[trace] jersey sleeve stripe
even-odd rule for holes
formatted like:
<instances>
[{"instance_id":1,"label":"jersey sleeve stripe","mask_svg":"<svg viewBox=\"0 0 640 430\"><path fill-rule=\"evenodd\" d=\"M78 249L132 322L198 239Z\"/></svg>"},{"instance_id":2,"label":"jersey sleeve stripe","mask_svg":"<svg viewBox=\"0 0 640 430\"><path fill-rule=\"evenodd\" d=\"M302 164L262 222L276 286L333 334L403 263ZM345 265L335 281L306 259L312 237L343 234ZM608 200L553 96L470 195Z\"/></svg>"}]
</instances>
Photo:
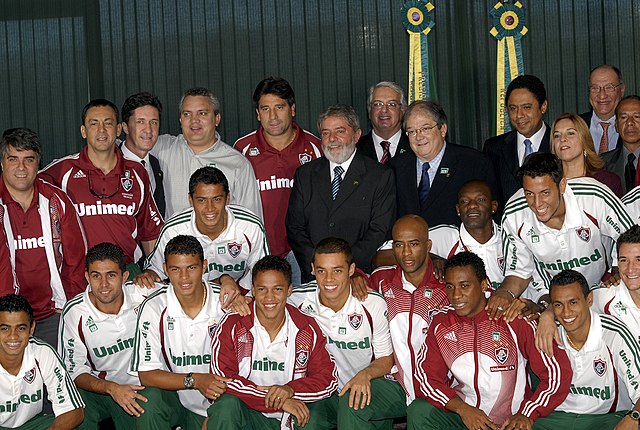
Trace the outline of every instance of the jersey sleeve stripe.
<instances>
[{"instance_id":1,"label":"jersey sleeve stripe","mask_svg":"<svg viewBox=\"0 0 640 430\"><path fill-rule=\"evenodd\" d=\"M640 346L634 336L627 327L614 317L606 315L600 315L600 317L603 329L616 333L624 342L633 356L637 374L640 374Z\"/></svg>"}]
</instances>

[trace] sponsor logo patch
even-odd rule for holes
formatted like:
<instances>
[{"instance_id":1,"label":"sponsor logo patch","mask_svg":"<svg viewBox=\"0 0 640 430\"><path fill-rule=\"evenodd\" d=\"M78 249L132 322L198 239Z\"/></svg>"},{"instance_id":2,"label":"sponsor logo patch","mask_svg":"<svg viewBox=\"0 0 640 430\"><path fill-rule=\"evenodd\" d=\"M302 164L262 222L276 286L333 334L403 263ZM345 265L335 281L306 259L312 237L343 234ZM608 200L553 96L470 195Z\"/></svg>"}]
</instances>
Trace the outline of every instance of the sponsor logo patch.
<instances>
[{"instance_id":1,"label":"sponsor logo patch","mask_svg":"<svg viewBox=\"0 0 640 430\"><path fill-rule=\"evenodd\" d=\"M81 170L80 170L74 174L73 178L75 179L86 178L86 174Z\"/></svg>"},{"instance_id":2,"label":"sponsor logo patch","mask_svg":"<svg viewBox=\"0 0 640 430\"><path fill-rule=\"evenodd\" d=\"M249 155L252 156L258 156L260 153L259 149L256 147L251 147L249 150Z\"/></svg>"},{"instance_id":3,"label":"sponsor logo patch","mask_svg":"<svg viewBox=\"0 0 640 430\"><path fill-rule=\"evenodd\" d=\"M348 315L348 319L349 323L354 330L358 330L362 324L362 320L363 318L362 314L354 314L356 313Z\"/></svg>"},{"instance_id":4,"label":"sponsor logo patch","mask_svg":"<svg viewBox=\"0 0 640 430\"><path fill-rule=\"evenodd\" d=\"M500 341L500 333L498 332L494 332L493 331L492 336L493 341L497 342Z\"/></svg>"},{"instance_id":5,"label":"sponsor logo patch","mask_svg":"<svg viewBox=\"0 0 640 430\"><path fill-rule=\"evenodd\" d=\"M444 335L444 338L451 341L456 342L457 342L457 337L455 333L455 332L452 331Z\"/></svg>"},{"instance_id":6,"label":"sponsor logo patch","mask_svg":"<svg viewBox=\"0 0 640 430\"><path fill-rule=\"evenodd\" d=\"M586 227L582 227L575 230L579 238L585 242L589 242L591 235L590 228Z\"/></svg>"},{"instance_id":7,"label":"sponsor logo patch","mask_svg":"<svg viewBox=\"0 0 640 430\"><path fill-rule=\"evenodd\" d=\"M235 258L241 253L242 247L242 243L232 242L227 244L228 253L234 258Z\"/></svg>"}]
</instances>

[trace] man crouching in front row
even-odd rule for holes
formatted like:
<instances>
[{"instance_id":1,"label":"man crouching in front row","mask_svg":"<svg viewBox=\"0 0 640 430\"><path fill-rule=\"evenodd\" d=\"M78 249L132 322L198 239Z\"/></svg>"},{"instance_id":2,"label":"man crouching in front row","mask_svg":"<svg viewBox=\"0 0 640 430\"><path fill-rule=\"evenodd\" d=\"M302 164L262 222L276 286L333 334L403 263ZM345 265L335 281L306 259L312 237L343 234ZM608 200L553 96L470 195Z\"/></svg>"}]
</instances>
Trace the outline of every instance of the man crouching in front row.
<instances>
[{"instance_id":1,"label":"man crouching in front row","mask_svg":"<svg viewBox=\"0 0 640 430\"><path fill-rule=\"evenodd\" d=\"M325 348L326 339L316 322L286 302L292 291L291 278L291 267L287 261L278 256L266 256L257 262L252 271L252 293L254 298L249 315L229 314L222 319L213 336L212 347L212 372L229 379L226 392L209 407L207 428L215 430L269 428L296 428L315 429L322 425L327 406L323 400L329 398L337 388L337 373L335 363Z\"/></svg>"}]
</instances>

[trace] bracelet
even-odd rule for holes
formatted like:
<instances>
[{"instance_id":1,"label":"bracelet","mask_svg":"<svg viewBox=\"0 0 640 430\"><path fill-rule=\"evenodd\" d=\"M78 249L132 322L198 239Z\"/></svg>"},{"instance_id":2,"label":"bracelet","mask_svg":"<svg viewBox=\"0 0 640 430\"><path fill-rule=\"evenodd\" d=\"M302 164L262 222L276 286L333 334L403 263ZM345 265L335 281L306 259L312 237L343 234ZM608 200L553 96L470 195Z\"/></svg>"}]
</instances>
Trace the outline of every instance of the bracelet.
<instances>
[{"instance_id":1,"label":"bracelet","mask_svg":"<svg viewBox=\"0 0 640 430\"><path fill-rule=\"evenodd\" d=\"M506 289L505 291L509 294L511 295L512 299L516 300L514 299L516 299L516 295L510 290Z\"/></svg>"}]
</instances>

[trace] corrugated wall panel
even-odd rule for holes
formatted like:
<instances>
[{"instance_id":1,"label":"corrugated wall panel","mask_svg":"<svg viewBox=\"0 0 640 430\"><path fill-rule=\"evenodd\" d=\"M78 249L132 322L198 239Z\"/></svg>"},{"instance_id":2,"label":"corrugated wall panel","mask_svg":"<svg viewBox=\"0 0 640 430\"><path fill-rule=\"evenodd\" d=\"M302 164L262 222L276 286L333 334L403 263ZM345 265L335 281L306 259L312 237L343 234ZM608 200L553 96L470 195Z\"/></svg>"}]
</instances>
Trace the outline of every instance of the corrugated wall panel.
<instances>
[{"instance_id":1,"label":"corrugated wall panel","mask_svg":"<svg viewBox=\"0 0 640 430\"><path fill-rule=\"evenodd\" d=\"M82 144L78 130L80 111L90 97L106 97L121 105L128 94L143 90L155 92L164 103L161 132L179 133L178 102L184 89L197 85L210 87L222 101L221 135L229 143L257 127L251 98L254 87L265 76L278 75L290 80L297 94L297 122L314 132L317 115L330 104L338 102L353 104L360 115L365 130L369 128L366 113L367 87L380 80L394 80L407 88L408 38L399 16L403 0L148 0L4 0L0 5L0 94L4 107L0 112L0 128L27 125L39 131L46 143L44 162L79 149ZM590 68L605 61L621 67L629 93L636 93L640 70L640 2L632 0L525 0L528 33L522 40L525 71L540 77L545 82L549 97L548 122L564 111L582 112L588 108L587 80ZM495 80L496 40L488 33L492 25L489 12L495 1L435 0L435 26L429 38L439 99L448 114L451 140L478 148L493 132L495 120Z\"/></svg>"}]
</instances>

